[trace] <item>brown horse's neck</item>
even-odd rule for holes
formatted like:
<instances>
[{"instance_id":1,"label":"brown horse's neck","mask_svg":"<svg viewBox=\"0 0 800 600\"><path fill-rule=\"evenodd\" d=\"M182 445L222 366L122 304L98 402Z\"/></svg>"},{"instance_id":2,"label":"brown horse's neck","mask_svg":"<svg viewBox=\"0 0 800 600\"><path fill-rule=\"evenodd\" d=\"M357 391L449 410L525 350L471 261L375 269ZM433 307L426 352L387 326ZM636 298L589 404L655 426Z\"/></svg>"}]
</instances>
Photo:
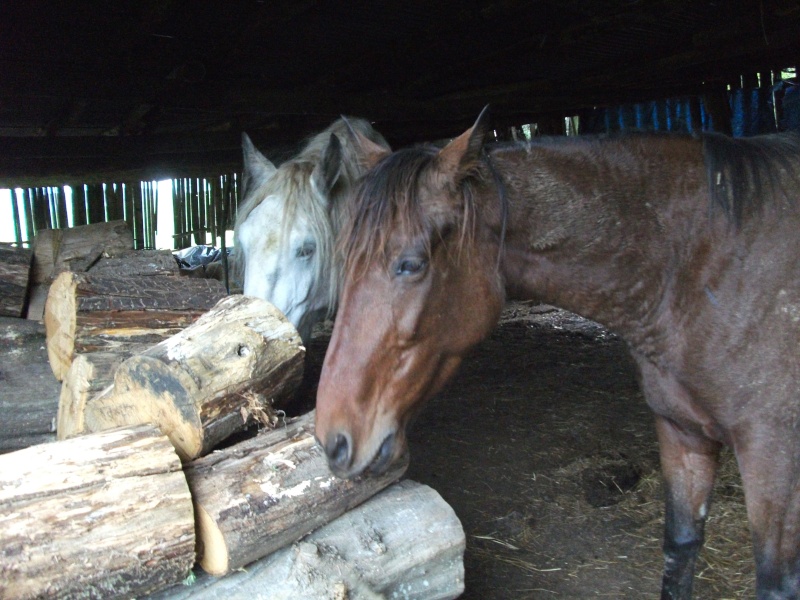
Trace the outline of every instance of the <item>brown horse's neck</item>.
<instances>
[{"instance_id":1,"label":"brown horse's neck","mask_svg":"<svg viewBox=\"0 0 800 600\"><path fill-rule=\"evenodd\" d=\"M693 229L708 226L708 195L700 141L680 138L634 138L617 140L570 142L503 147L492 150L491 161L503 182L508 199L508 218L502 272L510 299L534 299L556 305L595 320L623 334L652 320L670 286L670 265L677 265L696 244ZM479 193L481 206L497 205L497 188L489 183ZM664 233L666 229L679 233L668 238Z\"/></svg>"}]
</instances>

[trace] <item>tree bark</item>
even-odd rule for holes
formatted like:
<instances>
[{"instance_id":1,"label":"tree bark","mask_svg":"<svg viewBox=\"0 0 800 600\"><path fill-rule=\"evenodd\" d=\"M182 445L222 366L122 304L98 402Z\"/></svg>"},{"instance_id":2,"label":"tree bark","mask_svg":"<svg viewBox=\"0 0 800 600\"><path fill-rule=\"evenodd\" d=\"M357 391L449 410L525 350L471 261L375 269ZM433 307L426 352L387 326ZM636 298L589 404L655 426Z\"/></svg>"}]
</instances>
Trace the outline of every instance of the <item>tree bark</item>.
<instances>
[{"instance_id":1,"label":"tree bark","mask_svg":"<svg viewBox=\"0 0 800 600\"><path fill-rule=\"evenodd\" d=\"M25 313L31 275L32 259L32 251L25 248L19 248L6 244L0 244L0 316L15 317L23 317Z\"/></svg>"},{"instance_id":2,"label":"tree bark","mask_svg":"<svg viewBox=\"0 0 800 600\"><path fill-rule=\"evenodd\" d=\"M4 543L0 556L0 596L7 599L60 598L132 598L184 580L193 565L195 545L192 502L180 462L167 438L150 425L84 436L67 441L41 445L0 456L0 535Z\"/></svg>"},{"instance_id":3,"label":"tree bark","mask_svg":"<svg viewBox=\"0 0 800 600\"><path fill-rule=\"evenodd\" d=\"M34 282L39 283L48 283L64 271L86 272L104 253L111 255L134 248L133 235L127 223L121 220L79 226L67 229L48 229L39 231L34 241L34 253L35 267Z\"/></svg>"},{"instance_id":4,"label":"tree bark","mask_svg":"<svg viewBox=\"0 0 800 600\"><path fill-rule=\"evenodd\" d=\"M44 326L40 323L16 318L0 317L0 453L16 450L40 443L55 441L55 422L60 386L54 378L47 362Z\"/></svg>"},{"instance_id":5,"label":"tree bark","mask_svg":"<svg viewBox=\"0 0 800 600\"><path fill-rule=\"evenodd\" d=\"M114 253L104 252L100 259L87 270L93 276L119 277L179 276L180 272L177 261L169 250L128 250Z\"/></svg>"},{"instance_id":6,"label":"tree bark","mask_svg":"<svg viewBox=\"0 0 800 600\"><path fill-rule=\"evenodd\" d=\"M412 598L416 600L444 600L459 597L464 591L464 565L465 535L460 522L452 509L434 489L406 479L391 486L303 539L221 579L201 573L193 585L175 587L155 595L149 600L227 600L231 598L268 598L272 600L317 600L322 597L352 600L374 600L388 598Z\"/></svg>"},{"instance_id":7,"label":"tree bark","mask_svg":"<svg viewBox=\"0 0 800 600\"><path fill-rule=\"evenodd\" d=\"M183 461L191 460L208 452L233 433L240 431L270 410L272 401L289 397L297 388L302 378L305 350L297 332L281 312L265 300L246 296L228 296L183 331L122 363L117 369L113 386L87 403L84 421L88 430L95 431L117 426L151 422L158 425L170 437ZM180 280L206 282L215 280Z\"/></svg>"},{"instance_id":8,"label":"tree bark","mask_svg":"<svg viewBox=\"0 0 800 600\"><path fill-rule=\"evenodd\" d=\"M226 294L224 286L216 280L195 280L166 276L127 278L96 276L86 273L64 272L57 277L50 288L44 314L49 361L56 378L62 380L77 353L104 350L112 351L123 350L131 344L155 344L173 335L193 322Z\"/></svg>"}]
</instances>

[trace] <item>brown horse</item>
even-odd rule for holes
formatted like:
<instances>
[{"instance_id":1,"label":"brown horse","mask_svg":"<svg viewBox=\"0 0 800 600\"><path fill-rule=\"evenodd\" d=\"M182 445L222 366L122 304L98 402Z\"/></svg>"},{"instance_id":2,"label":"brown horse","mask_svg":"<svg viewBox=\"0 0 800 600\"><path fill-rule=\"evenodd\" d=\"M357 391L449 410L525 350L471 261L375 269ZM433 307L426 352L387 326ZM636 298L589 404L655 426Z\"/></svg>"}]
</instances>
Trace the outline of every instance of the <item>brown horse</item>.
<instances>
[{"instance_id":1,"label":"brown horse","mask_svg":"<svg viewBox=\"0 0 800 600\"><path fill-rule=\"evenodd\" d=\"M640 371L644 394L655 415L667 493L662 598L690 598L695 560L699 551L721 444L732 446L742 475L757 564L757 598L797 598L800 593L800 370L800 135L786 134L738 141L712 134L702 138L644 136L483 146L485 119L480 117L476 125L441 150L423 146L389 154L365 140L360 140L374 165L360 184L341 243L347 250L345 284L318 391L316 433L336 474L346 477L381 471L406 452L404 429L416 407L437 392L455 371L466 352L492 331L507 298L542 300L601 322L626 340Z\"/></svg>"}]
</instances>

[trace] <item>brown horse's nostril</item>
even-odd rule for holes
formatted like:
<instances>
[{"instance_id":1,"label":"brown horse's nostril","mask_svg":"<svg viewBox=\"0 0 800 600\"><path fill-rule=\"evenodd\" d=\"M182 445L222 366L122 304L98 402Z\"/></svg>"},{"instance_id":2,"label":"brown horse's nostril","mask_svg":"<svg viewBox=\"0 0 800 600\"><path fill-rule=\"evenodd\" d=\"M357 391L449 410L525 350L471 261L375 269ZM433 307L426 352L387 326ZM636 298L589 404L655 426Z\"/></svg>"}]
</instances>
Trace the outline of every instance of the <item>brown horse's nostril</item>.
<instances>
[{"instance_id":1,"label":"brown horse's nostril","mask_svg":"<svg viewBox=\"0 0 800 600\"><path fill-rule=\"evenodd\" d=\"M327 455L330 467L335 471L344 471L350 467L352 460L352 455L351 451L352 445L348 434L340 432L329 438L329 442L325 447L325 451Z\"/></svg>"},{"instance_id":2,"label":"brown horse's nostril","mask_svg":"<svg viewBox=\"0 0 800 600\"><path fill-rule=\"evenodd\" d=\"M373 462L369 468L370 472L379 475L384 473L388 468L391 463L394 453L396 437L394 433L390 433L383 441Z\"/></svg>"}]
</instances>

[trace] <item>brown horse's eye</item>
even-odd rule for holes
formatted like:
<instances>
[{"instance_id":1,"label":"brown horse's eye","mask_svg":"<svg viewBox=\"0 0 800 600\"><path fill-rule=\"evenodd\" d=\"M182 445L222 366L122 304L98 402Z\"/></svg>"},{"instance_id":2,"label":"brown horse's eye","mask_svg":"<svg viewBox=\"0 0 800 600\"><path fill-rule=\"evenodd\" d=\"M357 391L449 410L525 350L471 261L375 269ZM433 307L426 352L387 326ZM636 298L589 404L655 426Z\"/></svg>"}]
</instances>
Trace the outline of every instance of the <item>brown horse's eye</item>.
<instances>
[{"instance_id":1,"label":"brown horse's eye","mask_svg":"<svg viewBox=\"0 0 800 600\"><path fill-rule=\"evenodd\" d=\"M398 276L410 276L422 273L427 266L427 260L422 258L414 257L407 257L399 259L394 273Z\"/></svg>"}]
</instances>

